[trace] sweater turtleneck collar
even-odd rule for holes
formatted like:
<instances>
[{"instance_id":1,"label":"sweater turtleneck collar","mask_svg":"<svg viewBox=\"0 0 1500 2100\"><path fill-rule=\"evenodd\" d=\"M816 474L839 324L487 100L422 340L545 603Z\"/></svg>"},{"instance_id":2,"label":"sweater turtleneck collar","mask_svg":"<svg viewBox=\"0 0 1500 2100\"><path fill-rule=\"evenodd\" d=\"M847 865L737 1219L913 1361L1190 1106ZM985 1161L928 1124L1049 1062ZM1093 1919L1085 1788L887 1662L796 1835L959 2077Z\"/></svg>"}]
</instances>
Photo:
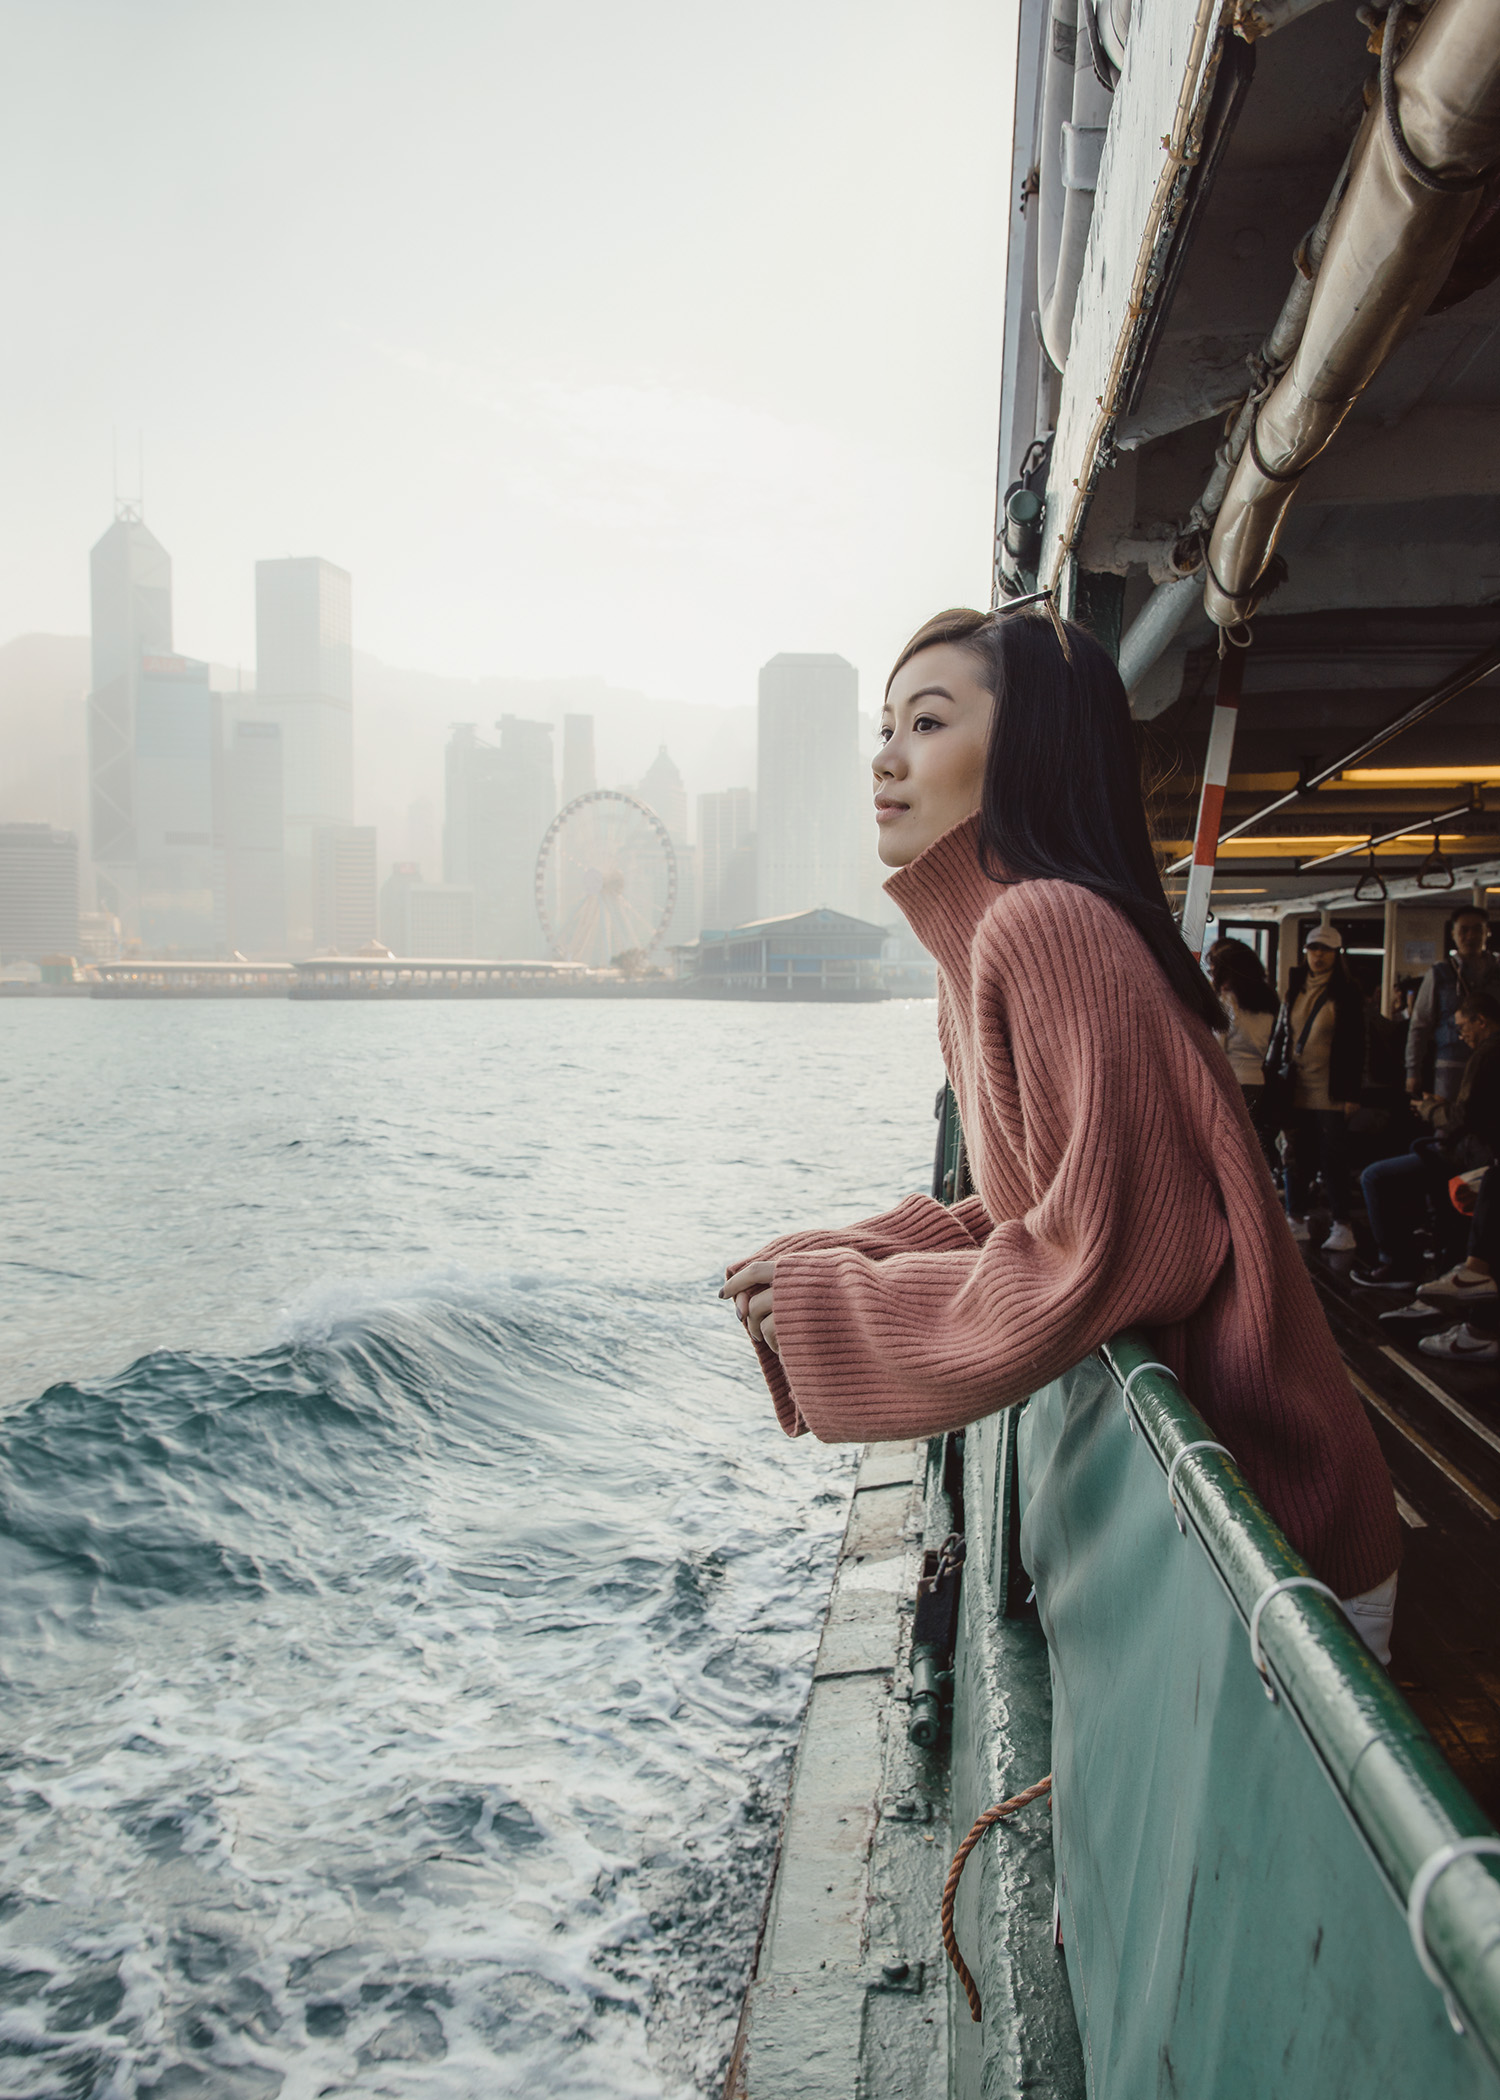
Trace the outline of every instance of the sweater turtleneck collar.
<instances>
[{"instance_id":1,"label":"sweater turtleneck collar","mask_svg":"<svg viewBox=\"0 0 1500 2100\"><path fill-rule=\"evenodd\" d=\"M899 869L882 885L927 950L948 970L966 967L979 921L1003 885L984 874L979 861L980 815L975 813L946 832L905 867Z\"/></svg>"}]
</instances>

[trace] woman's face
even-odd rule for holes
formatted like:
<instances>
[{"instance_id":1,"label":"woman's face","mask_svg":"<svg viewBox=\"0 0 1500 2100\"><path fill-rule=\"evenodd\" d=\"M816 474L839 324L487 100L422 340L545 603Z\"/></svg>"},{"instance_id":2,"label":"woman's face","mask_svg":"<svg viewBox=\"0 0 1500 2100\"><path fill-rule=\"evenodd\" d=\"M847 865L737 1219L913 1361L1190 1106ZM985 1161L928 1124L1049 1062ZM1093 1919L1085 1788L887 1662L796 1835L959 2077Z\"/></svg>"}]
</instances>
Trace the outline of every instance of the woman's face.
<instances>
[{"instance_id":1,"label":"woman's face","mask_svg":"<svg viewBox=\"0 0 1500 2100\"><path fill-rule=\"evenodd\" d=\"M881 745L873 763L879 858L889 867L905 867L947 831L979 809L994 698L980 681L980 665L967 651L950 644L937 644L916 654L894 678L882 712Z\"/></svg>"},{"instance_id":2,"label":"woman's face","mask_svg":"<svg viewBox=\"0 0 1500 2100\"><path fill-rule=\"evenodd\" d=\"M1305 950L1305 958L1312 978L1320 979L1329 975L1334 967L1337 951L1320 943L1314 942L1308 944Z\"/></svg>"}]
</instances>

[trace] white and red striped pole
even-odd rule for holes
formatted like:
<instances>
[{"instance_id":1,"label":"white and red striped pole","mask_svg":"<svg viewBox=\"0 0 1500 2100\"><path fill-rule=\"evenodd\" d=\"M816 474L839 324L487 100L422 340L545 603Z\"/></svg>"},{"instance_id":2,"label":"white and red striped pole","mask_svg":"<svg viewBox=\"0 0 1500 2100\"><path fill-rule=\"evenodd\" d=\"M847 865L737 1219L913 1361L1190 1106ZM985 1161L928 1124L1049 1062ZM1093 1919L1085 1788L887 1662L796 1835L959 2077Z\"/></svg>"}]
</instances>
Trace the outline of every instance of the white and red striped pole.
<instances>
[{"instance_id":1,"label":"white and red striped pole","mask_svg":"<svg viewBox=\"0 0 1500 2100\"><path fill-rule=\"evenodd\" d=\"M1229 645L1220 660L1216 701L1208 743L1193 850L1181 921L1182 936L1196 959L1201 956L1216 865L1224 802L1231 765L1243 675L1244 648Z\"/></svg>"}]
</instances>

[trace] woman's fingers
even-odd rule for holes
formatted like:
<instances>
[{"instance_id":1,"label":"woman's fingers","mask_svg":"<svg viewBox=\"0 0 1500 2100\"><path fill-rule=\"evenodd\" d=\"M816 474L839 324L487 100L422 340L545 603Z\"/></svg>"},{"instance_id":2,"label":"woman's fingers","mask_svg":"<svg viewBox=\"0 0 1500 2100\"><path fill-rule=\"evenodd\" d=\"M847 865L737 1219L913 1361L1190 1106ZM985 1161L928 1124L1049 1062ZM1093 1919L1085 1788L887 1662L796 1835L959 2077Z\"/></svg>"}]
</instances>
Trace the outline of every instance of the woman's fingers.
<instances>
[{"instance_id":1,"label":"woman's fingers","mask_svg":"<svg viewBox=\"0 0 1500 2100\"><path fill-rule=\"evenodd\" d=\"M726 1280L719 1293L720 1297L732 1300L737 1315L755 1340L777 1351L774 1321L772 1316L775 1261L761 1259L726 1268Z\"/></svg>"},{"instance_id":2,"label":"woman's fingers","mask_svg":"<svg viewBox=\"0 0 1500 2100\"><path fill-rule=\"evenodd\" d=\"M769 1319L772 1312L773 1300L772 1290L768 1288L751 1295L747 1309L746 1324L751 1335L757 1341L763 1339L763 1323Z\"/></svg>"},{"instance_id":3,"label":"woman's fingers","mask_svg":"<svg viewBox=\"0 0 1500 2100\"><path fill-rule=\"evenodd\" d=\"M719 1293L720 1297L738 1299L747 1292L768 1286L774 1277L775 1261L752 1260L726 1269L726 1281Z\"/></svg>"}]
</instances>

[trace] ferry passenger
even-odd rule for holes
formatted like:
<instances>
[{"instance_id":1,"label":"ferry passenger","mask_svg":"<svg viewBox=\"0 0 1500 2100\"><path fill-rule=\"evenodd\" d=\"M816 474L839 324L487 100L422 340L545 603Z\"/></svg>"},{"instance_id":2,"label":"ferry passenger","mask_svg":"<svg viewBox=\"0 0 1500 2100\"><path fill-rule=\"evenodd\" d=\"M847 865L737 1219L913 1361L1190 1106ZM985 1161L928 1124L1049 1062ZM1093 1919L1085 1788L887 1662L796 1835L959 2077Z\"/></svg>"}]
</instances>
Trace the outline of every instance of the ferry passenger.
<instances>
[{"instance_id":1,"label":"ferry passenger","mask_svg":"<svg viewBox=\"0 0 1500 2100\"><path fill-rule=\"evenodd\" d=\"M1339 931L1326 921L1307 936L1303 964L1293 970L1271 1044L1267 1067L1291 1078L1291 1106L1282 1119L1286 1138L1286 1210L1294 1239L1307 1240L1309 1195L1315 1175L1320 1175L1333 1222L1323 1250L1349 1252L1357 1246L1351 1222L1351 1177L1348 1122L1360 1107L1366 1060L1365 999L1344 961Z\"/></svg>"},{"instance_id":2,"label":"ferry passenger","mask_svg":"<svg viewBox=\"0 0 1500 2100\"><path fill-rule=\"evenodd\" d=\"M1422 980L1411 1015L1406 1048L1407 1091L1415 1097L1430 1094L1443 1103L1454 1100L1469 1057L1457 1024L1458 1005L1463 993L1484 990L1500 994L1500 960L1488 950L1489 924L1487 914L1473 905L1457 912L1450 928L1454 954L1433 966ZM1424 1069L1430 1056L1433 1062L1433 1085L1427 1089Z\"/></svg>"},{"instance_id":3,"label":"ferry passenger","mask_svg":"<svg viewBox=\"0 0 1500 2100\"><path fill-rule=\"evenodd\" d=\"M1423 1286L1418 1296L1431 1303L1406 1309L1401 1316L1480 1305L1492 1311L1500 1294L1494 1275L1500 1264L1500 1166L1490 1165L1479 1180L1475 1196L1467 1255L1462 1263L1430 1285ZM1500 1361L1500 1341L1467 1319L1442 1332L1425 1336L1417 1343L1421 1352L1450 1361L1485 1363Z\"/></svg>"},{"instance_id":4,"label":"ferry passenger","mask_svg":"<svg viewBox=\"0 0 1500 2100\"><path fill-rule=\"evenodd\" d=\"M1210 981L1228 1017L1229 1026L1221 1038L1268 1165L1274 1165L1273 1136L1265 1115L1265 1064L1280 1003L1257 954L1247 943L1232 938L1216 942L1210 952Z\"/></svg>"},{"instance_id":5,"label":"ferry passenger","mask_svg":"<svg viewBox=\"0 0 1500 2100\"><path fill-rule=\"evenodd\" d=\"M1130 1324L1142 1325L1298 1550L1341 1597L1368 1644L1385 1660L1401 1542L1390 1478L1289 1232L1230 1067L1213 1037L1227 1017L1169 915L1143 809L1132 721L1116 667L1092 636L1048 613L939 614L902 651L887 689L874 786L881 858L895 871L885 888L937 961L939 1035L965 1133L975 1195L951 1208L914 1194L887 1214L841 1229L793 1232L727 1267L725 1286L755 1345L783 1429L836 1442L928 1437L1021 1401Z\"/></svg>"},{"instance_id":6,"label":"ferry passenger","mask_svg":"<svg viewBox=\"0 0 1500 2100\"><path fill-rule=\"evenodd\" d=\"M1374 1264L1352 1266L1351 1281L1366 1288L1407 1289L1416 1283L1417 1233L1431 1218L1450 1255L1456 1252L1457 1220L1447 1194L1451 1178L1500 1159L1500 995L1475 991L1459 1001L1455 1022L1469 1058L1453 1103L1434 1105L1435 1130L1417 1139L1405 1154L1371 1163L1361 1177L1361 1188L1378 1249Z\"/></svg>"}]
</instances>

